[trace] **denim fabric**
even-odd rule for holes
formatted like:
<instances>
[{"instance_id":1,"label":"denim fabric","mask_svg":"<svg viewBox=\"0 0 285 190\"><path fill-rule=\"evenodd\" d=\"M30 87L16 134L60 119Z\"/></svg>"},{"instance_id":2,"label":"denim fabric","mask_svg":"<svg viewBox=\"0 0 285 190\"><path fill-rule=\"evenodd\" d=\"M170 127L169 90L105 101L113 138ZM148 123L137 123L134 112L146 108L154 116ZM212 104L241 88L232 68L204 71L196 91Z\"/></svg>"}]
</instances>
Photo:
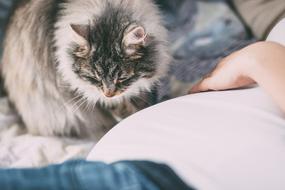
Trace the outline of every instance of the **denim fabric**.
<instances>
[{"instance_id":1,"label":"denim fabric","mask_svg":"<svg viewBox=\"0 0 285 190\"><path fill-rule=\"evenodd\" d=\"M90 162L82 160L76 160L74 161L69 161L62 164L49 166L44 168L34 169L4 169L0 170L0 189L3 190L190 190L191 188L186 185L168 166L145 161L125 161L114 163L109 165L101 162Z\"/></svg>"}]
</instances>

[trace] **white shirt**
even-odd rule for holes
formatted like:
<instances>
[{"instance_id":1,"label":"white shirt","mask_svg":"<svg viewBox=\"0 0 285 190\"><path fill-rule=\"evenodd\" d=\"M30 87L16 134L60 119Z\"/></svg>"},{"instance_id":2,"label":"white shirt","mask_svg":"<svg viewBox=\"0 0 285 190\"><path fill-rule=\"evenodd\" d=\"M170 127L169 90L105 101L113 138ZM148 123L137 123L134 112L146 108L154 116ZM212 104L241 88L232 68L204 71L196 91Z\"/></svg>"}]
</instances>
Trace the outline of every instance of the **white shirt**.
<instances>
[{"instance_id":1,"label":"white shirt","mask_svg":"<svg viewBox=\"0 0 285 190\"><path fill-rule=\"evenodd\" d=\"M182 97L157 105L142 111L128 118L119 124L106 135L95 147L89 156L90 160L110 162L121 160L150 160L169 164L185 182L199 189L236 190L285 190L285 116L266 93L260 87L249 89L218 92L210 92ZM275 35L271 35L271 42L279 38ZM285 28L285 20L281 22ZM285 37L284 32L281 39Z\"/></svg>"}]
</instances>

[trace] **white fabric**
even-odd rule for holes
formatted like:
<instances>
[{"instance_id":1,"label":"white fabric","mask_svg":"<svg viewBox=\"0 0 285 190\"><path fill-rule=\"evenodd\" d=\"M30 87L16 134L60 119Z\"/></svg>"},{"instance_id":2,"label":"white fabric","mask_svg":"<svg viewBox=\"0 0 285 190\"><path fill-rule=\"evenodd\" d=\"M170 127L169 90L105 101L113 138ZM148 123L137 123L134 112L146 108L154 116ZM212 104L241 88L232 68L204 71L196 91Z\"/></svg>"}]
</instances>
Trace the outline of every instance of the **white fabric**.
<instances>
[{"instance_id":1,"label":"white fabric","mask_svg":"<svg viewBox=\"0 0 285 190\"><path fill-rule=\"evenodd\" d=\"M285 189L284 173L285 169L285 121L280 111L258 87L254 89L207 93L196 95L191 95L166 102L138 113L119 124L98 143L87 159L109 162L121 160L139 160L143 159L166 163L173 167L184 180L200 189L238 189L260 189Z\"/></svg>"},{"instance_id":2,"label":"white fabric","mask_svg":"<svg viewBox=\"0 0 285 190\"><path fill-rule=\"evenodd\" d=\"M89 160L112 162L120 160L149 160L167 163L188 183L199 189L236 190L266 190L270 189L279 190L285 189L285 119L284 115L266 94L259 88L219 92L212 92L187 96L166 102L138 113L128 118L113 129L98 143L88 157ZM282 20L269 36L269 40L285 44L284 37L285 20Z\"/></svg>"},{"instance_id":3,"label":"white fabric","mask_svg":"<svg viewBox=\"0 0 285 190\"><path fill-rule=\"evenodd\" d=\"M43 166L54 163L60 163L69 159L80 158L85 158L92 148L95 142L90 140L79 140L71 138L53 137L34 136L28 133L25 128L21 126L17 116L11 109L8 102L7 98L0 98L0 168L7 167L36 167Z\"/></svg>"},{"instance_id":4,"label":"white fabric","mask_svg":"<svg viewBox=\"0 0 285 190\"><path fill-rule=\"evenodd\" d=\"M38 136L34 136L25 132L20 129L18 125L13 125L6 129L1 131L0 136L0 167L3 168L11 167L15 168L30 167L37 167L44 166L55 163L60 163L70 159L85 158L94 145L95 143L91 141L73 139L71 138L50 137Z\"/></svg>"},{"instance_id":5,"label":"white fabric","mask_svg":"<svg viewBox=\"0 0 285 190\"><path fill-rule=\"evenodd\" d=\"M285 45L285 19L284 19L280 21L274 28L270 33L267 39L267 41L279 42L281 44Z\"/></svg>"}]
</instances>

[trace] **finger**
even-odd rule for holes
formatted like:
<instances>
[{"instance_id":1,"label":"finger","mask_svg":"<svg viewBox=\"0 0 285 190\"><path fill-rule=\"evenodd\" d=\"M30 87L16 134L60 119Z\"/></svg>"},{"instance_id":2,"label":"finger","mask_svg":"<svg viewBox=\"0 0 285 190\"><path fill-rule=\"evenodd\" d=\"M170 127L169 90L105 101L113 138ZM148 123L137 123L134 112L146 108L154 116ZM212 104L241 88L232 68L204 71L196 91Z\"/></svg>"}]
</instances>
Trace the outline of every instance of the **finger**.
<instances>
[{"instance_id":1,"label":"finger","mask_svg":"<svg viewBox=\"0 0 285 190\"><path fill-rule=\"evenodd\" d=\"M202 92L210 90L213 90L210 88L212 83L212 78L210 77L208 78L207 78L203 80L192 88L190 91L190 93L195 93Z\"/></svg>"}]
</instances>

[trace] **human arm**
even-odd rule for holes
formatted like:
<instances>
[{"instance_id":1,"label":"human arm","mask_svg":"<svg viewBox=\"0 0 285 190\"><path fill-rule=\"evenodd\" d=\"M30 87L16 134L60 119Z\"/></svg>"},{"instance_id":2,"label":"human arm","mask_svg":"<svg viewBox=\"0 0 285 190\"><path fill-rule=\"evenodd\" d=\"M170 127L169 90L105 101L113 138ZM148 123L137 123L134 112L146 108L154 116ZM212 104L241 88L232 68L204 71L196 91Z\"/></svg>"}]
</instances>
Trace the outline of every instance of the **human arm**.
<instances>
[{"instance_id":1,"label":"human arm","mask_svg":"<svg viewBox=\"0 0 285 190\"><path fill-rule=\"evenodd\" d=\"M193 92L198 92L212 90L220 90L233 89L248 86L256 83L266 90L281 108L285 113L285 47L277 43L271 42L258 42L232 54L221 61L217 67L210 76L207 77L203 80L190 91Z\"/></svg>"}]
</instances>

